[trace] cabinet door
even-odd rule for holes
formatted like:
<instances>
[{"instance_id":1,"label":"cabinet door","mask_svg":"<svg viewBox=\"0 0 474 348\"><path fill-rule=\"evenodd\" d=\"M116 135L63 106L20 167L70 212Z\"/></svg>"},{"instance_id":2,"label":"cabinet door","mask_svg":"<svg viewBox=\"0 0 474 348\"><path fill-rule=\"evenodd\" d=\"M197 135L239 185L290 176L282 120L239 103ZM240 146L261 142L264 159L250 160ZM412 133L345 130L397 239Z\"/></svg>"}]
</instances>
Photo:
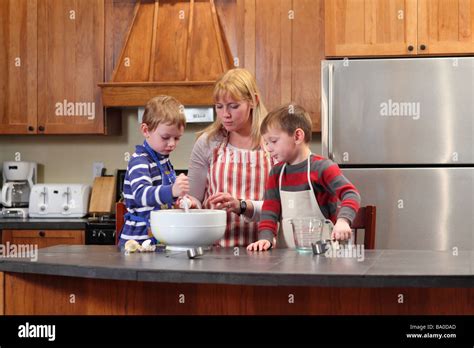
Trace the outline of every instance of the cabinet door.
<instances>
[{"instance_id":1,"label":"cabinet door","mask_svg":"<svg viewBox=\"0 0 474 348\"><path fill-rule=\"evenodd\" d=\"M418 0L418 54L463 54L474 53L474 0Z\"/></svg>"},{"instance_id":2,"label":"cabinet door","mask_svg":"<svg viewBox=\"0 0 474 348\"><path fill-rule=\"evenodd\" d=\"M250 6L246 9L245 16L252 18L264 18L255 22L255 50L254 55L257 81L262 93L262 98L268 110L272 109L284 103L293 102L300 104L309 112L313 122L313 131L320 131L320 63L324 55L324 42L321 38L324 32L323 15L323 0L281 0L277 1L257 0L254 4L255 14ZM245 64L247 68L251 69L251 65L246 57Z\"/></svg>"},{"instance_id":3,"label":"cabinet door","mask_svg":"<svg viewBox=\"0 0 474 348\"><path fill-rule=\"evenodd\" d=\"M337 56L341 57L358 56L372 56L411 55L416 53L417 41L417 0L325 0L325 33L326 41L325 50L326 56Z\"/></svg>"},{"instance_id":4,"label":"cabinet door","mask_svg":"<svg viewBox=\"0 0 474 348\"><path fill-rule=\"evenodd\" d=\"M37 109L37 43L36 39L37 27L37 0L1 0L0 5L0 84L0 134L21 134L36 133Z\"/></svg>"},{"instance_id":5,"label":"cabinet door","mask_svg":"<svg viewBox=\"0 0 474 348\"><path fill-rule=\"evenodd\" d=\"M312 118L312 128L315 133L321 131L321 93L320 89L321 85L321 60L324 59L324 28L324 5L323 0L293 0L293 5L294 15L292 31L292 61L291 78L292 100L306 109Z\"/></svg>"},{"instance_id":6,"label":"cabinet door","mask_svg":"<svg viewBox=\"0 0 474 348\"><path fill-rule=\"evenodd\" d=\"M80 245L84 244L84 230L4 230L2 234L2 243L4 244L8 241L12 244L27 244L38 245L38 248L43 248L56 245Z\"/></svg>"},{"instance_id":7,"label":"cabinet door","mask_svg":"<svg viewBox=\"0 0 474 348\"><path fill-rule=\"evenodd\" d=\"M38 6L38 127L39 133L52 134L104 134L104 120L100 88L96 85L104 80L104 0L40 0Z\"/></svg>"}]
</instances>

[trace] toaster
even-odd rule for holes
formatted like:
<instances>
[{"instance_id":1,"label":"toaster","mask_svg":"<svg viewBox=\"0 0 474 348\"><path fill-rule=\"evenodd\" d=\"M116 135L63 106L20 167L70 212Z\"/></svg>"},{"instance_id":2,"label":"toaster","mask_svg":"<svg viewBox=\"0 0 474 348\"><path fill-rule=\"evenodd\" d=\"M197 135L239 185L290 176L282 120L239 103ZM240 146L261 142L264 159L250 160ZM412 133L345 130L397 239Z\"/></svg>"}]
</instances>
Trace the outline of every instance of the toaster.
<instances>
[{"instance_id":1,"label":"toaster","mask_svg":"<svg viewBox=\"0 0 474 348\"><path fill-rule=\"evenodd\" d=\"M29 203L29 216L37 218L63 218L67 217L72 218L81 218L88 214L88 207L91 191L91 186L83 184L36 184L31 188Z\"/></svg>"}]
</instances>

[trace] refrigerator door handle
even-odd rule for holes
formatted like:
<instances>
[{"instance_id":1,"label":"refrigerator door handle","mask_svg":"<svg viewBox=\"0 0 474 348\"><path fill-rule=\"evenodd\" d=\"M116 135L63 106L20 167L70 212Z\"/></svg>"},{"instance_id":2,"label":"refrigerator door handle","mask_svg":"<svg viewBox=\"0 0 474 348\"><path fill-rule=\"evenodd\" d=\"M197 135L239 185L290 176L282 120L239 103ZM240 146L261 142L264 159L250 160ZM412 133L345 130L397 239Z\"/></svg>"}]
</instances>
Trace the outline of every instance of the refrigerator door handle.
<instances>
[{"instance_id":1,"label":"refrigerator door handle","mask_svg":"<svg viewBox=\"0 0 474 348\"><path fill-rule=\"evenodd\" d=\"M333 79L334 65L327 61L323 61L322 65L321 74L321 79L322 83L321 90L322 94L321 99L322 112L321 113L322 139L321 138L322 146L322 156L329 158L332 156L332 141L331 137L332 125L332 121L329 120L332 119L332 105L331 107L332 99L332 89Z\"/></svg>"},{"instance_id":2,"label":"refrigerator door handle","mask_svg":"<svg viewBox=\"0 0 474 348\"><path fill-rule=\"evenodd\" d=\"M332 136L332 132L333 126L332 128L333 116L333 94L334 78L333 80L334 74L334 65L329 63L328 68L328 93L327 110L328 116L327 114L328 126L328 158L334 161L333 149Z\"/></svg>"}]
</instances>

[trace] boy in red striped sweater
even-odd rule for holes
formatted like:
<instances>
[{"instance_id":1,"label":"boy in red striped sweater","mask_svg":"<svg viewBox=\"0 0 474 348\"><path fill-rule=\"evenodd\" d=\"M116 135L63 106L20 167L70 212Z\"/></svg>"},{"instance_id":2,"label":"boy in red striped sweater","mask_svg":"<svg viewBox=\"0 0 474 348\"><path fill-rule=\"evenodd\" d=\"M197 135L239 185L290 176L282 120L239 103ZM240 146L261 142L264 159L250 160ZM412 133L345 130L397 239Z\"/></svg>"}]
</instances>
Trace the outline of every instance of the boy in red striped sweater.
<instances>
[{"instance_id":1,"label":"boy in red striped sweater","mask_svg":"<svg viewBox=\"0 0 474 348\"><path fill-rule=\"evenodd\" d=\"M311 120L309 115L301 106L293 104L286 104L269 113L262 123L261 130L267 151L279 163L272 168L267 181L259 229L259 241L249 244L246 250L264 251L272 247L276 240L278 229L278 223L283 217L283 222L289 218L310 216L322 219L329 219L335 224L331 235L331 239L345 240L351 237L351 225L360 206L360 197L356 188L342 173L338 165L330 160L311 153L309 146L311 138ZM289 238L290 229L283 224L285 239ZM338 211L338 201L342 202Z\"/></svg>"}]
</instances>

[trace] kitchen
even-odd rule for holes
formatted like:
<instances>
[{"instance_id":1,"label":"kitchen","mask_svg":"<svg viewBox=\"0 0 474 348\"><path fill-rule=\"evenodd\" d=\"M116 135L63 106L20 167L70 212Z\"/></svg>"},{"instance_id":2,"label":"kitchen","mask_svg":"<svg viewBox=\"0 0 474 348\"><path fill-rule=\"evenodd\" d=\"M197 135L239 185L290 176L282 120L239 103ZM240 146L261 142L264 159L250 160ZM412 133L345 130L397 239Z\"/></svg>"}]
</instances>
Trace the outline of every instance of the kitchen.
<instances>
[{"instance_id":1,"label":"kitchen","mask_svg":"<svg viewBox=\"0 0 474 348\"><path fill-rule=\"evenodd\" d=\"M422 60L428 57L445 57L465 68L474 53L474 1L412 0L401 1L233 0L159 2L130 0L32 1L2 1L1 17L10 19L2 24L0 40L7 49L0 59L2 91L7 91L0 99L0 162L24 161L37 163L37 184L84 184L92 186L98 163L113 175L126 167L134 146L143 140L138 130L138 106L143 106L150 96L172 91L187 106L213 107L211 82L229 66L244 67L255 75L268 110L290 101L303 105L310 113L313 123L312 152L325 155L328 150L327 126L329 74L322 69L322 62L331 59L351 65L357 60L395 58ZM26 243L43 232L74 246L50 249L60 269L56 275L46 268L32 273L17 274L12 270L31 266L12 264L10 271L0 267L4 302L0 306L4 314L94 314L111 314L102 307L91 308L85 303L69 309L45 301L42 309L34 298L36 283L49 298L61 298L76 288L92 303L103 301L87 291L89 286L103 286L103 293L109 293L116 282L143 279L150 288L167 294L150 305L142 302L134 314L156 314L155 307L168 314L220 314L220 309L229 314L473 314L473 278L472 195L455 195L452 202L462 213L450 211L443 222L433 215L437 239L426 235L413 241L408 238L394 238L393 231L408 231L406 220L421 229L409 216L385 212L378 202L362 202L377 205L376 249L366 251L367 269L385 255L379 275L371 279L366 272L348 265L347 274L336 281L330 276L318 278L311 275L328 271L319 259L297 257L278 249L236 266L242 279L229 272L233 250L212 255L224 265L198 272L205 258L193 260L177 257L154 266L151 254L132 254L140 258L127 265L119 252L107 248L102 257L117 262L117 269L107 273L97 255L99 245L83 245L84 221L42 223L17 220L8 226L0 220L3 244L5 230L14 231ZM176 169L186 170L197 132L210 123L188 123L179 145L170 157ZM56 103L94 102L94 116L73 117L57 112ZM297 299L303 298L316 307L310 309L297 300L293 306L279 305L273 310L270 302L279 296L288 297L288 285ZM190 296L193 308L173 305L177 287ZM340 93L334 113L347 111L359 94L346 98ZM314 298L339 293L340 308L314 302ZM458 215L466 220L463 234L445 233L450 221L459 221ZM366 88L359 75L351 82L336 73L333 80L338 87L339 78L352 89ZM47 289L41 284L57 282L72 271L72 267L78 274L66 281L64 289ZM395 77L400 71L385 71L382 67L366 80L391 82L383 76ZM360 134L372 134L370 119L349 124ZM455 192L473 193L472 178L462 176ZM22 288L33 302L21 305L9 290ZM407 258L422 261L425 272L414 278ZM302 268L291 271L292 264L282 264L278 275L266 272L276 267L284 256ZM393 301L400 287L410 302L404 307ZM179 272L170 272L173 266L197 272L183 281ZM451 134L451 138L473 129L471 119ZM432 160L426 148L422 155L437 167L445 167L446 158ZM469 100L469 84L456 90L460 101ZM160 279L149 267L168 269L167 282ZM412 211L420 209L420 202L397 201ZM432 136L446 147L453 145L444 141L447 134L439 132ZM239 304L240 293L253 292L246 305ZM400 192L396 178L382 182ZM390 270L389 263L401 263L407 270ZM335 124L334 147L343 129ZM100 281L85 277L87 273L102 274ZM459 257L453 260L448 254L456 245ZM86 250L93 250L88 263L81 259ZM444 77L445 65L430 72ZM433 98L443 97L442 92L421 94ZM256 275L244 265L255 261ZM363 169L365 164L356 161L352 170ZM352 279L348 274L361 271L360 279ZM129 314L118 306L111 313ZM438 195L429 209L438 209ZM135 291L144 282L128 285ZM61 255L72 263L61 264ZM206 70L210 56L215 63ZM345 151L335 155L341 162ZM215 4L216 15L207 9ZM189 26L189 18L195 18L194 26ZM126 297L116 301L137 301ZM371 195L378 197L383 187ZM217 38L202 43L208 36ZM242 258L250 257L241 249ZM379 301L371 303L375 293ZM435 301L448 297L451 301Z\"/></svg>"}]
</instances>

